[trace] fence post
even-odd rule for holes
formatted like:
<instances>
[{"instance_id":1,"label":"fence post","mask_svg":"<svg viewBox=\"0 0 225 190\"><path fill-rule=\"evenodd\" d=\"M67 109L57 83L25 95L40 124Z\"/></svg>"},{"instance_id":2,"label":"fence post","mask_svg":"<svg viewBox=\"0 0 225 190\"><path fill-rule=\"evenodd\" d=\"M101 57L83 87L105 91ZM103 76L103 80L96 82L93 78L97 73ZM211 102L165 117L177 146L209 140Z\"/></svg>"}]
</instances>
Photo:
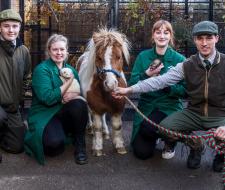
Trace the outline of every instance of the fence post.
<instances>
[{"instance_id":1,"label":"fence post","mask_svg":"<svg viewBox=\"0 0 225 190\"><path fill-rule=\"evenodd\" d=\"M38 41L37 44L37 50L39 54L41 51L41 2L42 1L38 0L37 5L38 20L37 23L38 24L37 29L37 36L38 40L36 41ZM41 57L42 56L38 55L38 63L42 62L41 61Z\"/></svg>"},{"instance_id":2,"label":"fence post","mask_svg":"<svg viewBox=\"0 0 225 190\"><path fill-rule=\"evenodd\" d=\"M189 18L189 11L188 4L188 0L185 0L185 14L184 18L187 19ZM187 58L188 54L188 42L186 39L184 42L185 47L184 45L184 50L185 52L184 53Z\"/></svg>"},{"instance_id":3,"label":"fence post","mask_svg":"<svg viewBox=\"0 0 225 190\"><path fill-rule=\"evenodd\" d=\"M118 28L118 25L119 21L118 23L119 15L118 17L119 11L119 0L113 0L111 1L110 14L110 18L111 18L110 20L111 24L110 22L111 26L109 27Z\"/></svg>"},{"instance_id":4,"label":"fence post","mask_svg":"<svg viewBox=\"0 0 225 190\"><path fill-rule=\"evenodd\" d=\"M23 21L21 24L21 31L20 29L21 32L19 33L23 35L20 35L21 40L24 42L24 27L25 23L24 10L24 0L20 0L19 3L19 12Z\"/></svg>"},{"instance_id":5,"label":"fence post","mask_svg":"<svg viewBox=\"0 0 225 190\"><path fill-rule=\"evenodd\" d=\"M0 1L1 5L1 10L8 9L10 8L11 2L10 0L2 0Z\"/></svg>"},{"instance_id":6,"label":"fence post","mask_svg":"<svg viewBox=\"0 0 225 190\"><path fill-rule=\"evenodd\" d=\"M213 0L209 0L209 15L208 19L211 21L213 21Z\"/></svg>"},{"instance_id":7,"label":"fence post","mask_svg":"<svg viewBox=\"0 0 225 190\"><path fill-rule=\"evenodd\" d=\"M170 8L169 17L169 21L172 22L172 4L173 4L172 0L169 0L169 10Z\"/></svg>"}]
</instances>

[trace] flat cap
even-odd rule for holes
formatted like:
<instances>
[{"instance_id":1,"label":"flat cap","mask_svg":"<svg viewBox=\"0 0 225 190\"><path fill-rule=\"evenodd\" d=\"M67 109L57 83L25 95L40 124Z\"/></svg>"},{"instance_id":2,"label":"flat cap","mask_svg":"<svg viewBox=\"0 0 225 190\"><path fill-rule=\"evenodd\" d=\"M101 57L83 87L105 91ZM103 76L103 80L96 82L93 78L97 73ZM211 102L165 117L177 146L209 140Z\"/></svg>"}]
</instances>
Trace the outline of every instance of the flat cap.
<instances>
[{"instance_id":1,"label":"flat cap","mask_svg":"<svg viewBox=\"0 0 225 190\"><path fill-rule=\"evenodd\" d=\"M213 23L215 22L207 21L204 21L200 22L193 27L192 34L194 36L206 34L210 34L210 35L212 34L217 35L218 33L218 28L217 24Z\"/></svg>"},{"instance_id":2,"label":"flat cap","mask_svg":"<svg viewBox=\"0 0 225 190\"><path fill-rule=\"evenodd\" d=\"M22 22L22 18L21 18L20 14L15 11L11 9L7 9L5 10L4 10L0 12L0 22L8 20L14 20L20 22Z\"/></svg>"}]
</instances>

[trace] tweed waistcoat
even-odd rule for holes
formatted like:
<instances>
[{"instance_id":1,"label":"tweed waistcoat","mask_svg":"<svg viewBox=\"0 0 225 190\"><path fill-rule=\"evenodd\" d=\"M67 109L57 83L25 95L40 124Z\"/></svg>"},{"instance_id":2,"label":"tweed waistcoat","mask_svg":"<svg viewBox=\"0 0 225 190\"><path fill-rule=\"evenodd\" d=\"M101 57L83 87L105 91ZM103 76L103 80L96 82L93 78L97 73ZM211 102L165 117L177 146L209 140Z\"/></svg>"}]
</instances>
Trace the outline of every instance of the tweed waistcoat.
<instances>
[{"instance_id":1,"label":"tweed waistcoat","mask_svg":"<svg viewBox=\"0 0 225 190\"><path fill-rule=\"evenodd\" d=\"M225 55L221 53L217 52L214 62L212 66L208 71L202 64L198 54L192 56L186 61L185 61L183 66L186 84L186 88L189 99L188 109L194 112L203 116L220 117L225 117Z\"/></svg>"}]
</instances>

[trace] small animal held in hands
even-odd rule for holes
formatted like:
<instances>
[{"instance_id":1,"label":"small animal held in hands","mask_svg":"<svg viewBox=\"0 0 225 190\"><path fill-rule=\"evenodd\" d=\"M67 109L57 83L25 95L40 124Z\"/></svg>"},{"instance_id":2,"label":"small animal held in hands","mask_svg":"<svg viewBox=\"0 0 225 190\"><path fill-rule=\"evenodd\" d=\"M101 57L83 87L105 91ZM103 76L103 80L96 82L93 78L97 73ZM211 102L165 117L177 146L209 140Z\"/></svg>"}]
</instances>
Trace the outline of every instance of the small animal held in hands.
<instances>
[{"instance_id":1,"label":"small animal held in hands","mask_svg":"<svg viewBox=\"0 0 225 190\"><path fill-rule=\"evenodd\" d=\"M81 94L81 90L80 85L77 79L74 78L73 81L70 86L67 90L66 92L70 92L77 93L77 97L75 98L81 99L85 101L87 100L79 94ZM63 83L70 78L72 74L72 70L69 68L63 68L61 69L60 70L60 79L61 79Z\"/></svg>"},{"instance_id":2,"label":"small animal held in hands","mask_svg":"<svg viewBox=\"0 0 225 190\"><path fill-rule=\"evenodd\" d=\"M163 64L160 59L157 59L153 60L153 61L150 66L150 70L152 71L156 69L157 69L160 65L162 69L164 67ZM155 74L152 76L156 76L160 74Z\"/></svg>"},{"instance_id":3,"label":"small animal held in hands","mask_svg":"<svg viewBox=\"0 0 225 190\"><path fill-rule=\"evenodd\" d=\"M72 74L72 70L69 68L63 68L61 69L60 70L60 78L63 82L63 83L70 78ZM67 92L75 92L79 94L80 94L81 90L80 89L80 85L78 81L76 81L78 80L74 78L72 83L68 89L67 88Z\"/></svg>"}]
</instances>

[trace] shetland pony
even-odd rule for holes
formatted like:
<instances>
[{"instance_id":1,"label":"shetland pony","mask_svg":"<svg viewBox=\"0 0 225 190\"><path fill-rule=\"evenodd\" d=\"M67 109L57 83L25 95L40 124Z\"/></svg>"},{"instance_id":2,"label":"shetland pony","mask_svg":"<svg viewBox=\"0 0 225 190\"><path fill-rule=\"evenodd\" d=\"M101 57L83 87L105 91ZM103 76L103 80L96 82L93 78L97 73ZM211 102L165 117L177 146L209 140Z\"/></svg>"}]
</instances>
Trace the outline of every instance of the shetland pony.
<instances>
[{"instance_id":1,"label":"shetland pony","mask_svg":"<svg viewBox=\"0 0 225 190\"><path fill-rule=\"evenodd\" d=\"M110 139L110 135L109 128L106 121L106 114L104 114L104 116L103 114L101 118L102 126L102 131L104 139ZM93 120L90 108L89 107L88 118L87 133L93 135L94 131L93 133L93 123L92 119ZM85 53L82 54L78 59L75 65L75 67L78 72L80 71L80 67L83 62L84 64L84 59L87 55L86 51Z\"/></svg>"},{"instance_id":2,"label":"shetland pony","mask_svg":"<svg viewBox=\"0 0 225 190\"><path fill-rule=\"evenodd\" d=\"M129 63L129 43L125 35L115 30L100 29L99 31L94 33L88 44L87 48L85 52L81 57L82 62L80 66L79 73L80 80L84 95L87 100L90 109L92 114L93 120L93 143L92 147L94 155L101 156L103 152L102 117L107 113L111 114L112 137L114 145L118 153L122 154L126 153L124 142L122 135L122 121L121 116L124 109L125 103L125 99L117 99L113 98L111 94L114 89L118 86L122 87L126 87L126 80L123 72L123 68L124 62Z\"/></svg>"}]
</instances>

